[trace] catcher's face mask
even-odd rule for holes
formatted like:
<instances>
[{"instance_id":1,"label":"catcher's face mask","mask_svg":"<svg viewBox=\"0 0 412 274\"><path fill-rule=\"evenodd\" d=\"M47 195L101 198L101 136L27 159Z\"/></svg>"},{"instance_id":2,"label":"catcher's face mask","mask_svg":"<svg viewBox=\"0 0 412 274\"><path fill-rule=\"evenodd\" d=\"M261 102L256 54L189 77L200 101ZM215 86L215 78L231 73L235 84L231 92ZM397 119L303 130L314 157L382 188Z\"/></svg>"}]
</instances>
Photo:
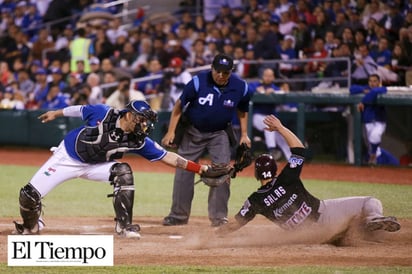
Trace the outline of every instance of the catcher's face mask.
<instances>
[{"instance_id":1,"label":"catcher's face mask","mask_svg":"<svg viewBox=\"0 0 412 274\"><path fill-rule=\"evenodd\" d=\"M133 123L135 124L134 129L133 131L135 135L144 135L146 136L150 134L150 133L154 128L154 123L155 122L151 121L145 117L137 114L133 114L132 112L133 118Z\"/></svg>"},{"instance_id":2,"label":"catcher's face mask","mask_svg":"<svg viewBox=\"0 0 412 274\"><path fill-rule=\"evenodd\" d=\"M134 123L133 130L134 134L140 136L146 136L150 134L154 127L154 124L157 120L157 113L153 111L147 103L143 101L132 101L126 106L126 110L130 112L133 116L132 121Z\"/></svg>"}]
</instances>

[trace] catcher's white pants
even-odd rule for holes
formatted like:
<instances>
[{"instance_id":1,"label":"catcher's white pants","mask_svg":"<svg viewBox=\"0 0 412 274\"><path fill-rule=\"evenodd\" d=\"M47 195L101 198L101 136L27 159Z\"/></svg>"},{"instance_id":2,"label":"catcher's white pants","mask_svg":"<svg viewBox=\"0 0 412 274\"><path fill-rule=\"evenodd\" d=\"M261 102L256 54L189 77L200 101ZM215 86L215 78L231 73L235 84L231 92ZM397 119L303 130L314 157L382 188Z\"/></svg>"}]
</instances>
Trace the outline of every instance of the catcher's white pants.
<instances>
[{"instance_id":1,"label":"catcher's white pants","mask_svg":"<svg viewBox=\"0 0 412 274\"><path fill-rule=\"evenodd\" d=\"M34 175L30 181L31 184L38 190L42 197L46 196L51 190L60 184L70 179L81 178L96 181L109 182L110 170L115 161L96 164L91 164L83 163L70 157L67 152L64 145L64 141L62 141L57 148L55 147L50 150L54 153L53 154Z\"/></svg>"},{"instance_id":2,"label":"catcher's white pants","mask_svg":"<svg viewBox=\"0 0 412 274\"><path fill-rule=\"evenodd\" d=\"M263 132L264 133L265 143L267 148L273 148L277 147L281 149L286 159L290 159L291 153L290 148L287 143L283 136L276 131L271 131L265 130L266 126L263 122L263 121L266 116L267 115L259 114L254 114L253 117L253 126L258 130Z\"/></svg>"}]
</instances>

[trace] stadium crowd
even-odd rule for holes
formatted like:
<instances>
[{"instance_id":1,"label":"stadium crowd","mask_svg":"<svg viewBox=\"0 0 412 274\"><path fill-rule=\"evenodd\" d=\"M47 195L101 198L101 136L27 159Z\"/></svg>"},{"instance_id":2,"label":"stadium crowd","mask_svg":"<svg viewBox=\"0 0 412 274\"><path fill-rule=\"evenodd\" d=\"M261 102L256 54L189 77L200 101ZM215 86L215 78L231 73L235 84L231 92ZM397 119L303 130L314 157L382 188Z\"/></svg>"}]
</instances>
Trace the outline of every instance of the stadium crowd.
<instances>
[{"instance_id":1,"label":"stadium crowd","mask_svg":"<svg viewBox=\"0 0 412 274\"><path fill-rule=\"evenodd\" d=\"M156 94L166 94L175 87L180 87L185 83L177 80L186 69L210 64L216 52L223 52L232 56L239 62L234 71L243 78L260 78L267 65L243 62L247 60L285 60L311 58L320 60L301 65L283 63L271 67L279 80L298 77L350 76L354 84L365 84L370 74L379 72L385 82L395 85L406 85L406 73L412 63L412 1L389 0L385 1L369 0L349 1L313 0L255 0L243 1L245 5L232 7L223 3L213 20L206 21L203 15L191 12L190 6L194 1L187 1L172 20L152 21L139 8L134 23L125 26L121 16L95 24L78 22L73 15L90 12L92 5L111 1L66 1L62 0L26 1L2 0L0 6L1 14L0 33L0 108L15 109L54 109L74 104L105 102L117 90L124 90L126 99L134 94L147 97ZM126 88L117 86L109 88L101 87L123 81L130 84L132 79L152 75L166 75L157 79L141 81ZM321 61L329 57L349 57L352 61L352 72L345 63ZM303 86L291 86L291 90L310 90L315 84L309 81ZM120 11L121 6L113 6L108 12L115 14ZM73 18L50 25L44 24L62 18ZM329 83L335 86L346 86L343 82ZM158 103L158 109L168 104Z\"/></svg>"}]
</instances>

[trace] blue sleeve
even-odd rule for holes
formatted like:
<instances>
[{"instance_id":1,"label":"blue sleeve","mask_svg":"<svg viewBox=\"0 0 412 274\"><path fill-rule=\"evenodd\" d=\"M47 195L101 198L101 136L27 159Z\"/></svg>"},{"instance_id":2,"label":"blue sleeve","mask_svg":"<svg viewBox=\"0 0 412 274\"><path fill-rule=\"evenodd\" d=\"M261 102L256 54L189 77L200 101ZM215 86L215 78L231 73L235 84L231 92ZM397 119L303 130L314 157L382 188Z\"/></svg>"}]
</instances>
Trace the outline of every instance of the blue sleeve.
<instances>
[{"instance_id":1,"label":"blue sleeve","mask_svg":"<svg viewBox=\"0 0 412 274\"><path fill-rule=\"evenodd\" d=\"M141 155L143 157L151 161L156 161L160 160L166 155L167 151L156 142L151 139L147 137L146 136L144 145L139 149L130 151L130 152Z\"/></svg>"},{"instance_id":2,"label":"blue sleeve","mask_svg":"<svg viewBox=\"0 0 412 274\"><path fill-rule=\"evenodd\" d=\"M98 122L102 121L110 107L106 105L102 104L98 104L96 105L88 105L84 106L81 108L82 114L82 120L87 121L88 126L93 126L97 125Z\"/></svg>"},{"instance_id":3,"label":"blue sleeve","mask_svg":"<svg viewBox=\"0 0 412 274\"><path fill-rule=\"evenodd\" d=\"M367 88L366 86L356 85L352 85L350 88L350 94L359 94L363 93L363 91Z\"/></svg>"},{"instance_id":4,"label":"blue sleeve","mask_svg":"<svg viewBox=\"0 0 412 274\"><path fill-rule=\"evenodd\" d=\"M387 91L386 87L379 87L375 88L372 88L369 93L365 94L365 95L362 100L362 103L371 103L375 102L376 99L379 94L385 94Z\"/></svg>"},{"instance_id":5,"label":"blue sleeve","mask_svg":"<svg viewBox=\"0 0 412 274\"><path fill-rule=\"evenodd\" d=\"M259 85L260 85L260 82L251 82L248 84L248 88L250 92L254 93Z\"/></svg>"}]
</instances>

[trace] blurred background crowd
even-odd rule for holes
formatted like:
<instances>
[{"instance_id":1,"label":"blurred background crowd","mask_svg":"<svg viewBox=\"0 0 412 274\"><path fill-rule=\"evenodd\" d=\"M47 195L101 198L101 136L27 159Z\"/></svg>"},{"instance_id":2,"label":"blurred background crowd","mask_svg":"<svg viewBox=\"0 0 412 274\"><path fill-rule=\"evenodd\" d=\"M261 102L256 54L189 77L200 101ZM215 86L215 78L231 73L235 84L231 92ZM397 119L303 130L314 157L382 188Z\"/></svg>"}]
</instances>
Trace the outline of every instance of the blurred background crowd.
<instances>
[{"instance_id":1,"label":"blurred background crowd","mask_svg":"<svg viewBox=\"0 0 412 274\"><path fill-rule=\"evenodd\" d=\"M283 80L303 77L348 76L353 83L366 83L368 75L380 71L385 84L404 86L409 84L408 70L412 62L412 0L333 0L257 0L235 1L178 1L173 12L149 15L150 7L139 7L135 1L47 0L31 0L24 1L2 0L0 6L0 107L11 109L57 109L68 105L105 102L121 108L131 98L151 98L153 107L158 110L170 110L173 103L191 76L188 69L210 65L213 56L220 51L232 55L236 61L235 73L246 79L259 79L267 66L265 60L289 60L310 58L317 60L301 64L284 62L272 67L276 78ZM289 86L290 90L311 90L316 84L309 82ZM349 69L346 62L323 62L322 58L348 57L352 65ZM337 81L325 84L335 87L345 87L346 83ZM130 18L121 15L131 10L131 2L136 8ZM215 2L213 10L209 2Z\"/></svg>"}]
</instances>

